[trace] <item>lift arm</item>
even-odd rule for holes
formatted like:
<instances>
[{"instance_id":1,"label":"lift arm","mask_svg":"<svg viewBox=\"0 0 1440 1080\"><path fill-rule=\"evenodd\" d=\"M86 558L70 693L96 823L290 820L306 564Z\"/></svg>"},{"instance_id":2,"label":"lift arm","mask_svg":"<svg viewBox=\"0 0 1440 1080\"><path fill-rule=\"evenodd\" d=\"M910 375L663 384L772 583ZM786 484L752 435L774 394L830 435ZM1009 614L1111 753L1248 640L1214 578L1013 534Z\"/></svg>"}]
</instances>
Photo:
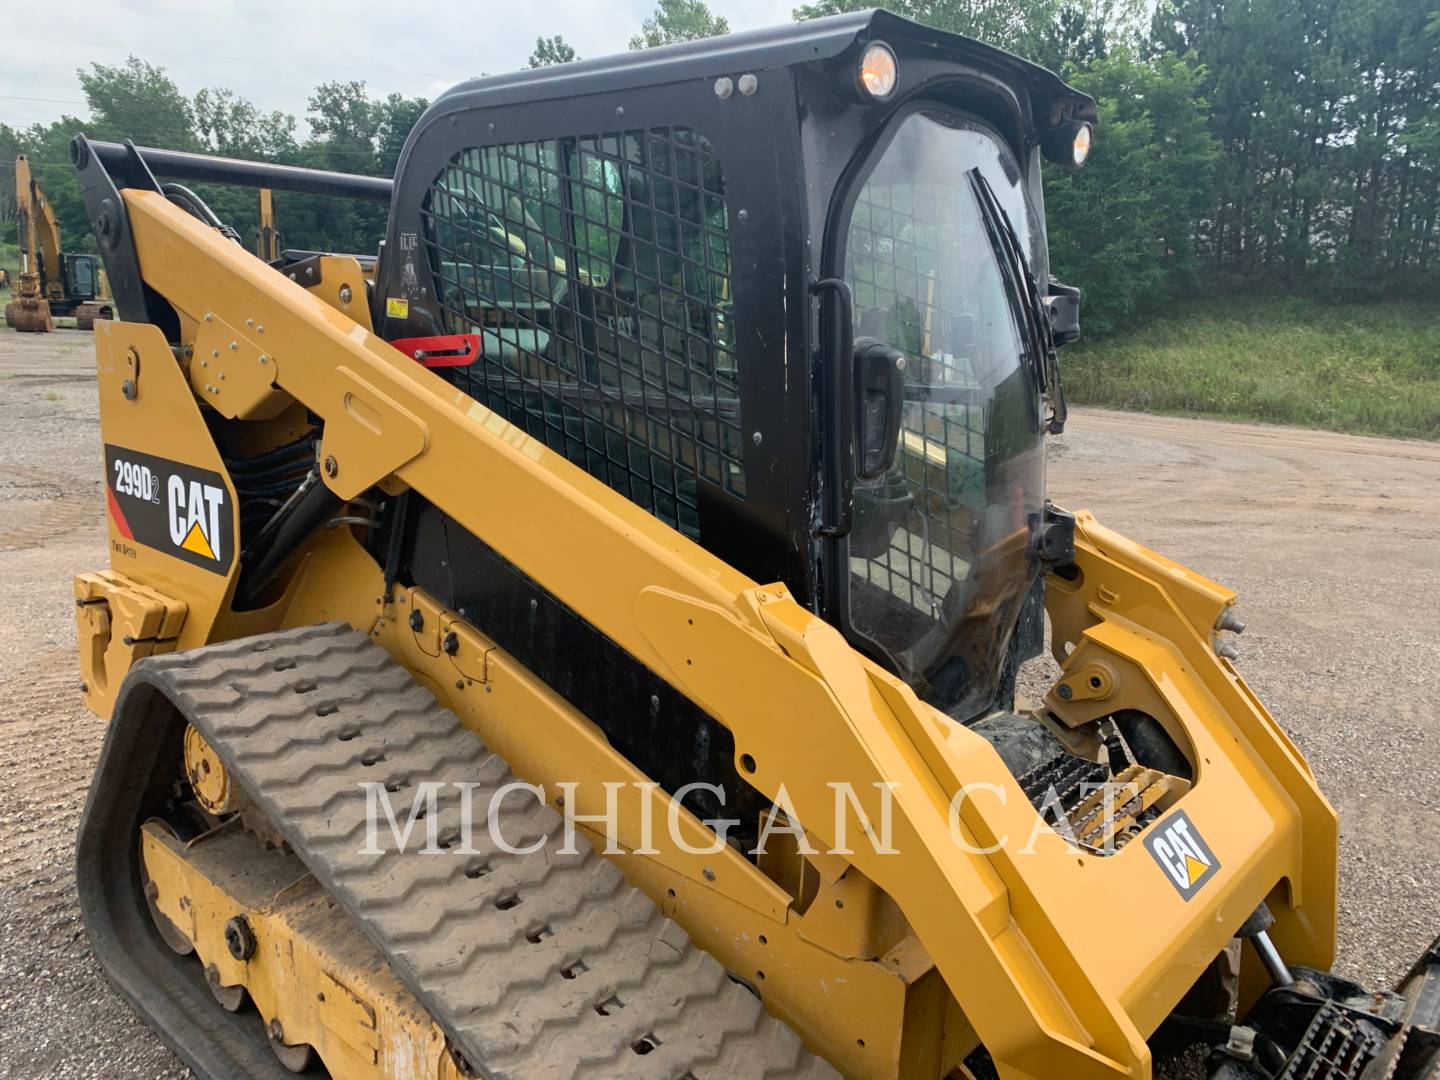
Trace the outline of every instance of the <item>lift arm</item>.
<instances>
[{"instance_id":1,"label":"lift arm","mask_svg":"<svg viewBox=\"0 0 1440 1080\"><path fill-rule=\"evenodd\" d=\"M40 286L48 299L64 299L64 285L59 228L52 209L32 171L27 156L19 155L15 162L16 188L22 277L27 274L38 275Z\"/></svg>"}]
</instances>

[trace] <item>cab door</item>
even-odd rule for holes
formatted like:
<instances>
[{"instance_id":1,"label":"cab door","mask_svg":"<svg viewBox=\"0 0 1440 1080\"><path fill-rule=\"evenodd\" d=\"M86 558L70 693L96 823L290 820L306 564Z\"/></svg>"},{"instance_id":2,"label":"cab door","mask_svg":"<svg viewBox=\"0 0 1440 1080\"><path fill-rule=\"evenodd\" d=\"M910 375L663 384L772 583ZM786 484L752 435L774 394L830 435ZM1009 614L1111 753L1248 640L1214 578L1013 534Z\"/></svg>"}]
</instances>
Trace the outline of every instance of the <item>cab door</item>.
<instances>
[{"instance_id":1,"label":"cab door","mask_svg":"<svg viewBox=\"0 0 1440 1080\"><path fill-rule=\"evenodd\" d=\"M1020 185L1021 170L1000 138L982 122L921 102L899 111L850 184L837 193L825 258L827 274L845 284L853 356L826 360L850 363L847 415L826 417L829 424L852 429L837 483L850 494L838 527L824 545L828 615L857 647L881 660L935 705L964 720L989 708L997 693L1019 612L1039 572L1029 548L1044 500L1044 458L1039 389L1009 283L988 230L971 171L978 169L1030 243L1030 223ZM891 386L877 384L876 357L893 366ZM888 428L876 418L887 406L898 409L898 429Z\"/></svg>"}]
</instances>

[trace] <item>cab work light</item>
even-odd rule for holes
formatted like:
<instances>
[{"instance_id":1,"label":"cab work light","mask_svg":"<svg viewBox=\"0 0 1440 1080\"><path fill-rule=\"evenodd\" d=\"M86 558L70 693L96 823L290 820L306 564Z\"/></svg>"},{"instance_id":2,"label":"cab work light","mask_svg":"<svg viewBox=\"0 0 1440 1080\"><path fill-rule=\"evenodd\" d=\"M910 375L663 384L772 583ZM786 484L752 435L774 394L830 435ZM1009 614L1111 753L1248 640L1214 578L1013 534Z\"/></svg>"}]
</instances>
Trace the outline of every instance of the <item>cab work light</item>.
<instances>
[{"instance_id":1,"label":"cab work light","mask_svg":"<svg viewBox=\"0 0 1440 1080\"><path fill-rule=\"evenodd\" d=\"M885 100L894 93L898 79L898 63L894 52L884 42L872 42L863 52L857 70L857 82L863 93L873 100Z\"/></svg>"},{"instance_id":2,"label":"cab work light","mask_svg":"<svg viewBox=\"0 0 1440 1080\"><path fill-rule=\"evenodd\" d=\"M1042 152L1047 159L1066 168L1078 168L1084 165L1091 151L1093 136L1093 126L1088 122L1070 120L1060 123L1043 134L1040 139Z\"/></svg>"}]
</instances>

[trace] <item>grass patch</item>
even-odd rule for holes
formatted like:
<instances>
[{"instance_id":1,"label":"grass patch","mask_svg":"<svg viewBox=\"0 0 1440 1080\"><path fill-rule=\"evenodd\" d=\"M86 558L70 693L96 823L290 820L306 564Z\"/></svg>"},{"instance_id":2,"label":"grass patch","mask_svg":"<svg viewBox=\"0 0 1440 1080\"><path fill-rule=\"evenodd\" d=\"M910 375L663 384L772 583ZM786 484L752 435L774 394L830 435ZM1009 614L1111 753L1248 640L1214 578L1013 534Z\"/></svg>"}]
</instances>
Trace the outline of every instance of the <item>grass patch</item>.
<instances>
[{"instance_id":1,"label":"grass patch","mask_svg":"<svg viewBox=\"0 0 1440 1080\"><path fill-rule=\"evenodd\" d=\"M1440 314L1434 306L1409 303L1350 305L1283 298L1262 300L1228 299L1178 307L1162 319L1094 341L1067 347L1061 354L1067 396L1074 403L1165 413L1208 415L1381 435L1440 439Z\"/></svg>"}]
</instances>

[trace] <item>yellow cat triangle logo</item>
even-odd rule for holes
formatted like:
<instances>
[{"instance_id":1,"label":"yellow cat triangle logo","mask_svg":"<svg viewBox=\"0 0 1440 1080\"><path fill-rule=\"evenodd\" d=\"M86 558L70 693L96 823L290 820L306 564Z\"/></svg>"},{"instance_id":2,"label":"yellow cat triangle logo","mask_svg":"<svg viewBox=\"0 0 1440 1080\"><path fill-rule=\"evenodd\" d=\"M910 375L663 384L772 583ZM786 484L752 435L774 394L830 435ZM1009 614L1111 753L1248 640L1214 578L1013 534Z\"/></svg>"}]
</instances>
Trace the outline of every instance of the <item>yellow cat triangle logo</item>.
<instances>
[{"instance_id":1,"label":"yellow cat triangle logo","mask_svg":"<svg viewBox=\"0 0 1440 1080\"><path fill-rule=\"evenodd\" d=\"M213 560L217 558L198 522L191 523L190 528L181 544L182 548L191 552Z\"/></svg>"},{"instance_id":2,"label":"yellow cat triangle logo","mask_svg":"<svg viewBox=\"0 0 1440 1080\"><path fill-rule=\"evenodd\" d=\"M1185 861L1185 866L1190 887L1193 887L1198 880L1205 874L1209 867L1192 856L1186 854Z\"/></svg>"}]
</instances>

